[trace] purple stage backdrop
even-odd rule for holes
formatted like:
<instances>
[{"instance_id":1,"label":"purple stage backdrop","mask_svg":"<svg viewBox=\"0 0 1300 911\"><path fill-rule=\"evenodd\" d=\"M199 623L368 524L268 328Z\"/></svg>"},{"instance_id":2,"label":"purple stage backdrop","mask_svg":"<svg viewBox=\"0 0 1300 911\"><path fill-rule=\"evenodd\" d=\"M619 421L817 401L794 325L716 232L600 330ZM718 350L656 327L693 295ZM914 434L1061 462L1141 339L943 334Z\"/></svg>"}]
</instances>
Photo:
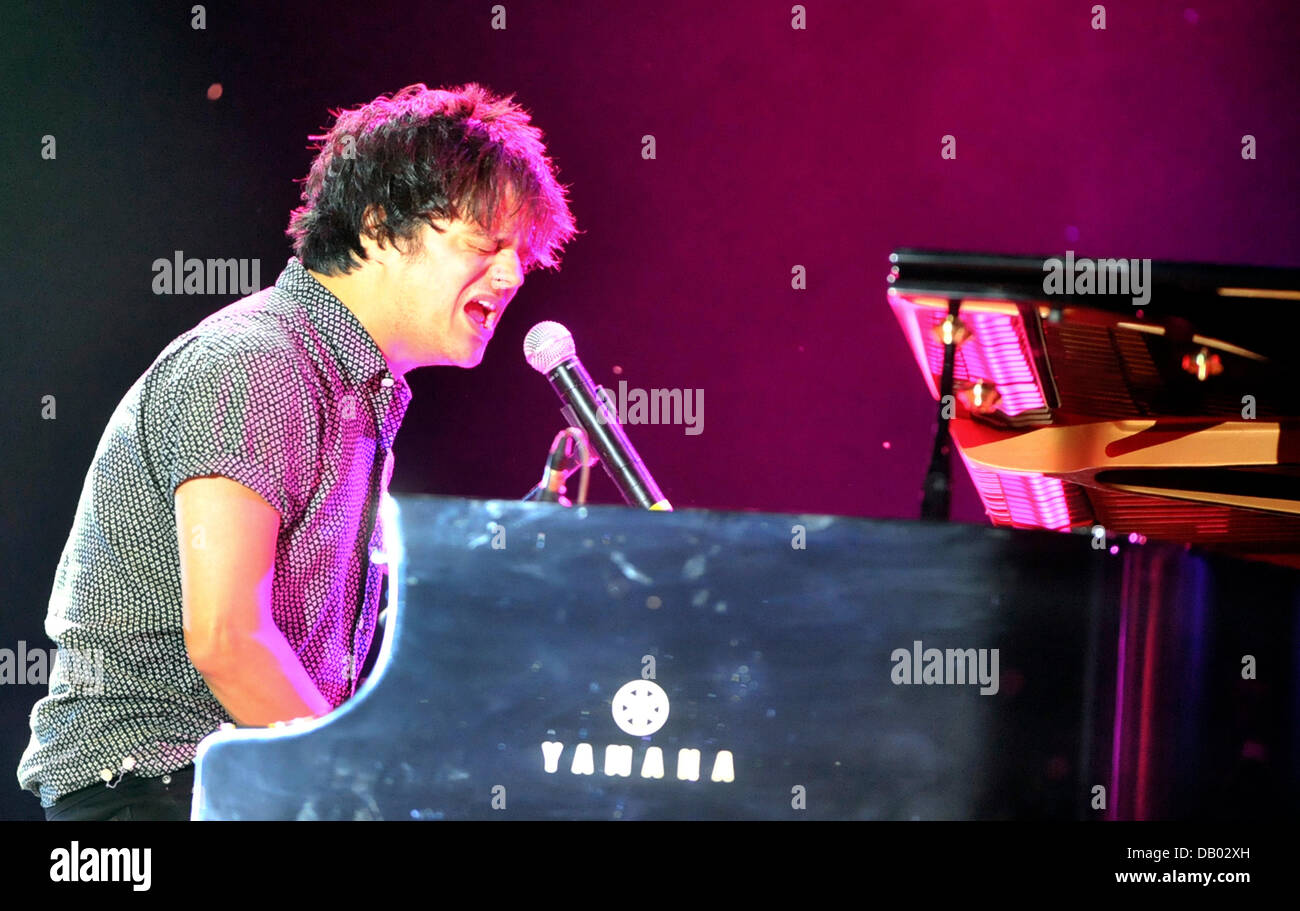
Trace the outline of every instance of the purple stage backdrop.
<instances>
[{"instance_id":1,"label":"purple stage backdrop","mask_svg":"<svg viewBox=\"0 0 1300 911\"><path fill-rule=\"evenodd\" d=\"M885 299L888 253L898 247L1299 266L1300 8L1292 0L1102 3L1026 0L866 2L507 2L498 23L490 3L207 5L202 29L187 4L45 4L6 9L6 276L0 287L5 317L5 577L10 581L2 639L38 641L53 574L98 437L120 397L171 339L240 295L155 294L152 262L176 255L255 262L259 287L272 283L291 251L283 233L311 158L306 137L328 123L329 112L420 81L432 86L477 81L529 108L570 191L580 231L557 271L530 275L478 369L420 369L410 377L415 396L396 444L394 491L518 499L537 481L550 440L563 425L554 393L522 360L523 334L543 318L568 324L593 378L615 390L681 390L695 404L694 424L629 425L628 433L674 506L915 518L935 424L934 406ZM4 688L0 772L16 764L35 687ZM957 458L954 519L983 522L983 510ZM29 814L35 801L0 787L0 816ZM593 473L592 501L621 502L603 472ZM57 420L42 419L44 396L56 396ZM57 157L42 156L46 136L57 140Z\"/></svg>"}]
</instances>

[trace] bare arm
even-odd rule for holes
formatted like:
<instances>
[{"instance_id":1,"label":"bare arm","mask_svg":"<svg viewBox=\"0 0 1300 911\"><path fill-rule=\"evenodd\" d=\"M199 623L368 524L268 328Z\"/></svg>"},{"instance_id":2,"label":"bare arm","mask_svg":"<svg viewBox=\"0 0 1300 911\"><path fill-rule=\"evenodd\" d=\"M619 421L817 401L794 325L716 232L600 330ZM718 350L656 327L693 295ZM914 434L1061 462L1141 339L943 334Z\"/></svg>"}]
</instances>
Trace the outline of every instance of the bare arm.
<instances>
[{"instance_id":1,"label":"bare arm","mask_svg":"<svg viewBox=\"0 0 1300 911\"><path fill-rule=\"evenodd\" d=\"M280 515L254 491L224 477L191 478L176 488L175 501L183 601L183 628L188 655L218 700L239 724L264 725L300 717L325 715L331 708L272 619L271 598Z\"/></svg>"}]
</instances>

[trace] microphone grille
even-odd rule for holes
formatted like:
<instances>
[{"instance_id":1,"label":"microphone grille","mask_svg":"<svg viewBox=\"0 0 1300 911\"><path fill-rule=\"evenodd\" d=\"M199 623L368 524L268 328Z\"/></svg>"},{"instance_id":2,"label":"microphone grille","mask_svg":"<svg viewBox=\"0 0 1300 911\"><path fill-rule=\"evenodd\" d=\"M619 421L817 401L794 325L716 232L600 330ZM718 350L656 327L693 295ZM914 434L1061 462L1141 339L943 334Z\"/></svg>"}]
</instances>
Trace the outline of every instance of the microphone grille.
<instances>
[{"instance_id":1,"label":"microphone grille","mask_svg":"<svg viewBox=\"0 0 1300 911\"><path fill-rule=\"evenodd\" d=\"M544 321L538 323L529 330L525 337L523 345L525 358L534 369L545 375L561 362L576 356L576 349L570 331L560 323L552 321Z\"/></svg>"}]
</instances>

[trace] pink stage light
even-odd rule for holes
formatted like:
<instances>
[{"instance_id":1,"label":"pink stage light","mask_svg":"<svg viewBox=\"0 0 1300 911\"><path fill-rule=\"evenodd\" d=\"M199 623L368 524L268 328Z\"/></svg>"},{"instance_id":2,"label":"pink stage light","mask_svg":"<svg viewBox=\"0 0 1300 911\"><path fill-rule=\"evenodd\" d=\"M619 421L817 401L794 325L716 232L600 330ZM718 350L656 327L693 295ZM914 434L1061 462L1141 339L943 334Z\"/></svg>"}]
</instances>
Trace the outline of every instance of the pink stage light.
<instances>
[{"instance_id":1,"label":"pink stage light","mask_svg":"<svg viewBox=\"0 0 1300 911\"><path fill-rule=\"evenodd\" d=\"M962 453L963 459L989 516L995 524L1026 528L1043 528L1061 531L1070 531L1071 519L1062 481L1039 474L999 473L971 463Z\"/></svg>"},{"instance_id":2,"label":"pink stage light","mask_svg":"<svg viewBox=\"0 0 1300 911\"><path fill-rule=\"evenodd\" d=\"M1010 417L1045 408L1046 403L1032 365L1030 352L1020 317L972 310L962 312L958 319L974 334L955 351L954 376L957 383L991 382L1002 397L998 409ZM928 311L919 317L929 323L925 328L927 364L921 365L937 377L942 375L944 348L937 335L947 313Z\"/></svg>"}]
</instances>

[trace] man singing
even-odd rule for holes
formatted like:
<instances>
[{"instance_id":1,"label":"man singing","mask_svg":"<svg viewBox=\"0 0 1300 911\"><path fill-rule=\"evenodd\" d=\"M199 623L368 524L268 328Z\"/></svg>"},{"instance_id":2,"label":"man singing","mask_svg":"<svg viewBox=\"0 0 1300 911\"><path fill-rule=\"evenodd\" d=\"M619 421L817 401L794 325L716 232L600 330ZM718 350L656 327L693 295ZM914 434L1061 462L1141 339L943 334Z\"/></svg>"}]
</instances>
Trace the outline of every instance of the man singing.
<instances>
[{"instance_id":1,"label":"man singing","mask_svg":"<svg viewBox=\"0 0 1300 911\"><path fill-rule=\"evenodd\" d=\"M220 310L169 344L119 403L97 448L56 575L45 628L60 648L48 693L32 709L32 737L18 770L19 784L39 795L48 819L188 819L197 742L228 721L252 726L329 713L353 695L376 628L382 569L368 558L383 542L377 510L392 470L392 445L411 396L404 374L419 366L475 367L529 269L557 266L561 249L576 233L564 187L527 112L471 83L448 91L414 86L339 115L323 137L288 230L296 252L273 286Z\"/></svg>"}]
</instances>

